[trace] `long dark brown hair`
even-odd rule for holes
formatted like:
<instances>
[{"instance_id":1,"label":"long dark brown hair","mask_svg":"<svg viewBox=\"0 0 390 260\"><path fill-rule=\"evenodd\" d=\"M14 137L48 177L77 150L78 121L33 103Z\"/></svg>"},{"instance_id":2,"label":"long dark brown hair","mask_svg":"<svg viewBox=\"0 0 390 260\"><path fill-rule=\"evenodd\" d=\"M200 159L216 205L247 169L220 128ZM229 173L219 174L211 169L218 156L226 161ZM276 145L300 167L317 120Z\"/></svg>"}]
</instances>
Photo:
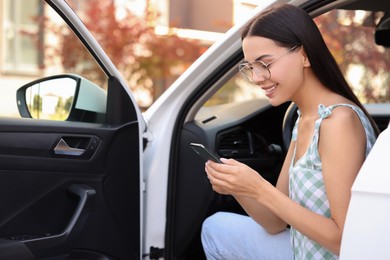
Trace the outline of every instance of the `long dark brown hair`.
<instances>
[{"instance_id":1,"label":"long dark brown hair","mask_svg":"<svg viewBox=\"0 0 390 260\"><path fill-rule=\"evenodd\" d=\"M369 119L377 135L379 134L379 130L375 122L353 92L343 75L336 61L326 45L320 32L310 15L301 8L288 4L284 4L272 8L265 11L254 18L244 27L241 33L241 39L251 36L257 36L267 38L272 40L278 45L282 47L291 48L295 46L302 46L310 62L312 70L316 76L324 86L338 94L350 100L360 107Z\"/></svg>"}]
</instances>

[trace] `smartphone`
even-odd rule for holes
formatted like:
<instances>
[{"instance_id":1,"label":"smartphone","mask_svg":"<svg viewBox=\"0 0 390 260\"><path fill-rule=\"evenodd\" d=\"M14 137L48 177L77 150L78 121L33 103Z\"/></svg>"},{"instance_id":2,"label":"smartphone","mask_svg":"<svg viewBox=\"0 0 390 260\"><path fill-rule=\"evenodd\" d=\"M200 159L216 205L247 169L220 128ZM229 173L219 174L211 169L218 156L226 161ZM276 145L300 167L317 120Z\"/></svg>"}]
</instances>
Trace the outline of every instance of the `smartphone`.
<instances>
[{"instance_id":1,"label":"smartphone","mask_svg":"<svg viewBox=\"0 0 390 260\"><path fill-rule=\"evenodd\" d=\"M193 150L206 162L206 161L211 160L218 163L222 163L219 156L216 155L207 149L204 145L197 143L191 143L190 145Z\"/></svg>"}]
</instances>

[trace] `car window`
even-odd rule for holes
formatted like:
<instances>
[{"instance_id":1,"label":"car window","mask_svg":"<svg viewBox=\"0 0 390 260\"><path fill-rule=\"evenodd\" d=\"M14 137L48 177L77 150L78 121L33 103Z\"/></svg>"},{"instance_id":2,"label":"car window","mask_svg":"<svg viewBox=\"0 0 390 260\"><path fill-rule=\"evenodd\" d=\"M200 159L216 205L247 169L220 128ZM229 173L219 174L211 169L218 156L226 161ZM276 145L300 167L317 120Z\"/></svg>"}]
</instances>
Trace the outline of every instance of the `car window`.
<instances>
[{"instance_id":1,"label":"car window","mask_svg":"<svg viewBox=\"0 0 390 260\"><path fill-rule=\"evenodd\" d=\"M228 82L224 84L222 88L217 91L204 105L205 106L221 105L222 104L232 103L255 99L259 99L268 100L265 95L263 91L260 90L258 86L247 81L240 73L236 73Z\"/></svg>"},{"instance_id":2,"label":"car window","mask_svg":"<svg viewBox=\"0 0 390 260\"><path fill-rule=\"evenodd\" d=\"M23 115L37 119L64 120L68 118L74 95L76 90L75 86L78 80L85 85L93 85L102 90L106 89L107 77L84 47L54 10L42 1L3 0L3 15L1 19L2 25L0 33L0 82L1 86L0 93L0 117L14 117L19 118ZM27 84L31 85L23 93L23 102L17 94L17 90ZM29 113L23 112L19 108L24 101ZM57 75L65 75L60 77Z\"/></svg>"},{"instance_id":3,"label":"car window","mask_svg":"<svg viewBox=\"0 0 390 260\"><path fill-rule=\"evenodd\" d=\"M389 89L390 81L390 50L376 44L374 34L376 25L385 13L381 12L355 11L345 10L334 10L315 18L315 20L330 50L336 59L345 77L356 94L362 103L390 103L390 93Z\"/></svg>"},{"instance_id":4,"label":"car window","mask_svg":"<svg viewBox=\"0 0 390 260\"><path fill-rule=\"evenodd\" d=\"M336 59L345 77L355 93L363 104L374 103L390 103L390 77L388 72L390 69L390 50L376 44L374 40L374 35L375 27L383 13L375 13L364 11L333 10L318 17L315 20L330 50ZM212 96L204 105L204 107L231 103L253 99L266 99L264 93L256 86L248 82L240 75L237 69L237 73Z\"/></svg>"}]
</instances>

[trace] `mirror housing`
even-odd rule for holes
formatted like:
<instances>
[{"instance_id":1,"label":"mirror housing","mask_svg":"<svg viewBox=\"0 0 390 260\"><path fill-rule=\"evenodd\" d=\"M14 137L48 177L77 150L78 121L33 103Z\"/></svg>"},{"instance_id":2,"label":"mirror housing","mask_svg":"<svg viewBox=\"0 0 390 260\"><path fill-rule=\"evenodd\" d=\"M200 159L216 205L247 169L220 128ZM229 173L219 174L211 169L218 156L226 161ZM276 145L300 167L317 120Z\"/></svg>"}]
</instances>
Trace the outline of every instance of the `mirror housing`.
<instances>
[{"instance_id":1,"label":"mirror housing","mask_svg":"<svg viewBox=\"0 0 390 260\"><path fill-rule=\"evenodd\" d=\"M389 46L390 48L390 17L389 13L385 13L385 14L381 19L379 23L376 28L375 33L375 41L377 45L380 45L388 48Z\"/></svg>"},{"instance_id":2,"label":"mirror housing","mask_svg":"<svg viewBox=\"0 0 390 260\"><path fill-rule=\"evenodd\" d=\"M61 74L53 76L42 78L29 83L19 88L16 93L18 110L21 116L27 118L71 121L100 123L104 123L105 119L107 96L106 91L90 81L77 75L69 74Z\"/></svg>"}]
</instances>

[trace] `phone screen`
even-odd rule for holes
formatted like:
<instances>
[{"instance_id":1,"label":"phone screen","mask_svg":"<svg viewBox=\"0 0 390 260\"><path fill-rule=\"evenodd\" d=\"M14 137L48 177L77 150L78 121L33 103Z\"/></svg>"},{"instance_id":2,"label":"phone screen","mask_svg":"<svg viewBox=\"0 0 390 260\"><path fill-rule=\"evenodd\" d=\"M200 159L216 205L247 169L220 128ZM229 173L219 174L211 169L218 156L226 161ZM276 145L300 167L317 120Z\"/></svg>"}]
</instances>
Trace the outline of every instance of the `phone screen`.
<instances>
[{"instance_id":1,"label":"phone screen","mask_svg":"<svg viewBox=\"0 0 390 260\"><path fill-rule=\"evenodd\" d=\"M216 155L210 151L201 144L195 143L191 143L190 145L193 150L206 162L206 161L211 160L218 163L222 163L219 156Z\"/></svg>"}]
</instances>

